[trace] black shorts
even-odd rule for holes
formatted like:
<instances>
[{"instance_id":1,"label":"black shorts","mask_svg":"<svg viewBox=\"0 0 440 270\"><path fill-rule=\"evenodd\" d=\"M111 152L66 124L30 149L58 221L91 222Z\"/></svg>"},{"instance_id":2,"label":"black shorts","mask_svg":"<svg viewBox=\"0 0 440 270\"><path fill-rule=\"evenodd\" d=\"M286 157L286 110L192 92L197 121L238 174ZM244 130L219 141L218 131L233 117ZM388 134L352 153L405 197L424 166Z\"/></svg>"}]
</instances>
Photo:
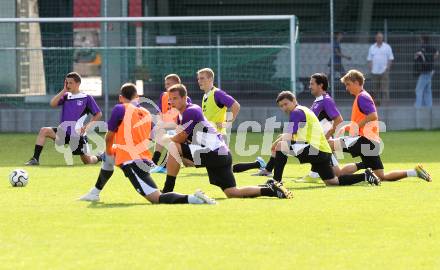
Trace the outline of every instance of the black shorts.
<instances>
[{"instance_id":1,"label":"black shorts","mask_svg":"<svg viewBox=\"0 0 440 270\"><path fill-rule=\"evenodd\" d=\"M225 154L220 154L215 151L209 151L205 152L200 152L200 158L201 164L195 166L198 167L205 167L207 171L210 183L219 187L223 190L228 189L226 188L236 187L236 183L234 175L232 171L232 157L229 151ZM190 160L194 162L193 156L192 155L188 144L182 143L181 145L183 158Z\"/></svg>"},{"instance_id":2,"label":"black shorts","mask_svg":"<svg viewBox=\"0 0 440 270\"><path fill-rule=\"evenodd\" d=\"M290 154L298 158L299 162L302 163L311 163L330 162L331 164L331 157L332 153L329 153L323 152L317 149L310 145L304 148L301 152L296 155L293 151L293 149L295 142L291 142L290 146L290 150L291 150Z\"/></svg>"},{"instance_id":3,"label":"black shorts","mask_svg":"<svg viewBox=\"0 0 440 270\"><path fill-rule=\"evenodd\" d=\"M332 167L334 166L332 160L332 153L323 152L317 149L310 145L306 147L299 153L296 156L301 163L311 163L311 171L318 173L322 180L326 180L333 179L335 175ZM290 147L291 152L293 152L293 145L296 143L292 141ZM293 154L295 153L290 153Z\"/></svg>"},{"instance_id":4,"label":"black shorts","mask_svg":"<svg viewBox=\"0 0 440 270\"><path fill-rule=\"evenodd\" d=\"M155 183L151 177L149 173L149 169L152 165L151 163L144 161L138 161L136 162L132 162L121 166L125 176L128 178L135 189L140 195L145 196L157 191L157 187Z\"/></svg>"},{"instance_id":5,"label":"black shorts","mask_svg":"<svg viewBox=\"0 0 440 270\"><path fill-rule=\"evenodd\" d=\"M361 136L354 144L348 147L342 141L343 151L350 153L354 157L360 157L366 168L370 168L373 170L384 169L384 167L379 154L380 150L380 146L378 142L374 142L363 136Z\"/></svg>"},{"instance_id":6,"label":"black shorts","mask_svg":"<svg viewBox=\"0 0 440 270\"><path fill-rule=\"evenodd\" d=\"M313 163L311 163L311 170L314 172L318 173L319 175L322 180L329 180L334 178L335 176L332 166L332 163L331 159L328 161Z\"/></svg>"},{"instance_id":7,"label":"black shorts","mask_svg":"<svg viewBox=\"0 0 440 270\"><path fill-rule=\"evenodd\" d=\"M64 145L69 144L70 147L73 155L83 155L89 152L88 149L88 140L87 136L83 136L75 137L71 138L71 135L67 134L65 134L64 143ZM59 142L57 137L56 140L55 140L57 144L62 145L63 143L61 137ZM56 134L58 129L57 127L52 127L52 129ZM76 145L76 141L73 140L78 140L78 142ZM71 140L73 141L71 145Z\"/></svg>"}]
</instances>

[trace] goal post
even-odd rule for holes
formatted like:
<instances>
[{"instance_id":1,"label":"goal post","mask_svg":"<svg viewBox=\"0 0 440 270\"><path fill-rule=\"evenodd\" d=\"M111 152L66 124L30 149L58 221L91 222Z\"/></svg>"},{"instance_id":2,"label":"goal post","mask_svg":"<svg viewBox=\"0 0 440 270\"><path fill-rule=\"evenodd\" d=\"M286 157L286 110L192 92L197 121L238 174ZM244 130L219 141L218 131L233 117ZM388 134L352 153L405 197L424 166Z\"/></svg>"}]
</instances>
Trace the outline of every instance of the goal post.
<instances>
[{"instance_id":1,"label":"goal post","mask_svg":"<svg viewBox=\"0 0 440 270\"><path fill-rule=\"evenodd\" d=\"M71 64L73 70L78 69L86 78L88 71L101 81L95 85L102 85L102 94L105 99L105 113L108 113L108 95L115 95L117 85L124 81L142 80L142 84L149 90L162 84L163 76L167 73L176 73L182 76L185 84L194 84L196 70L205 67L211 67L216 73L216 84L229 90L251 97L271 95L280 90L290 89L295 92L297 84L297 67L298 21L295 15L267 15L263 16L196 16L174 17L86 17L64 18L0 18L0 24L37 24L42 25L73 24L73 42L67 42L62 46L51 46L48 42L11 46L0 46L0 52L15 51L36 51L43 52L45 67L49 58L58 65L66 64L63 58L55 59L65 51L77 62ZM87 23L96 25L94 32L77 26ZM46 77L61 77L65 74L52 74L46 70ZM90 64L84 63L88 58L93 58L94 52L97 57ZM70 33L59 33L61 39ZM99 65L96 70L92 69L93 63ZM52 89L50 82L46 82L48 88ZM18 89L14 89L15 93L19 93Z\"/></svg>"}]
</instances>

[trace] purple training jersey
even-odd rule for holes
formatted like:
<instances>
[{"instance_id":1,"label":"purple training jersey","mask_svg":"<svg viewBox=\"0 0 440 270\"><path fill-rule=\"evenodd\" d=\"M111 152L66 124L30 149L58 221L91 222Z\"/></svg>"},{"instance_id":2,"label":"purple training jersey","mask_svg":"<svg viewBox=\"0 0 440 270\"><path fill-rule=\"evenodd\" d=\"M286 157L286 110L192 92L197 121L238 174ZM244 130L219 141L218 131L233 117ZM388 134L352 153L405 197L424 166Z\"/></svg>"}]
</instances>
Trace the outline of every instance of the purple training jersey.
<instances>
[{"instance_id":1,"label":"purple training jersey","mask_svg":"<svg viewBox=\"0 0 440 270\"><path fill-rule=\"evenodd\" d=\"M76 122L75 129L78 133L78 129L84 126L84 122L89 114L95 115L101 111L94 98L88 94L82 93L73 94L68 92L62 96L58 103L58 106L62 106L61 117L60 123L62 126L64 122ZM65 127L66 133L70 135L72 133L70 123Z\"/></svg>"},{"instance_id":2,"label":"purple training jersey","mask_svg":"<svg viewBox=\"0 0 440 270\"><path fill-rule=\"evenodd\" d=\"M235 99L224 91L220 89L214 92L214 99L216 104L219 108L223 108L225 105L228 109L229 108L235 103Z\"/></svg>"},{"instance_id":3,"label":"purple training jersey","mask_svg":"<svg viewBox=\"0 0 440 270\"><path fill-rule=\"evenodd\" d=\"M306 121L306 117L305 113L301 110L297 108L294 109L294 110L290 112L289 117L289 128L288 132L292 134L296 134L301 124L302 123L303 123L302 126Z\"/></svg>"},{"instance_id":4,"label":"purple training jersey","mask_svg":"<svg viewBox=\"0 0 440 270\"><path fill-rule=\"evenodd\" d=\"M326 93L327 94L317 97L313 103L310 108L318 118L319 120L320 121L324 119L328 120L330 122L336 118L341 115L334 101L330 95Z\"/></svg>"},{"instance_id":5,"label":"purple training jersey","mask_svg":"<svg viewBox=\"0 0 440 270\"><path fill-rule=\"evenodd\" d=\"M116 132L117 131L119 126L123 120L125 113L125 108L124 104L116 104L112 110L111 115L109 119L107 124L108 126L108 130L114 132Z\"/></svg>"},{"instance_id":6,"label":"purple training jersey","mask_svg":"<svg viewBox=\"0 0 440 270\"><path fill-rule=\"evenodd\" d=\"M223 142L223 138L212 125L209 121L207 121L203 114L201 107L195 104L188 104L184 112L179 116L178 120L178 124L182 126L184 131L188 134L188 140L192 142L194 138L193 138L195 130L201 131L205 133L216 134L219 140ZM223 144L224 148L226 146Z\"/></svg>"},{"instance_id":7,"label":"purple training jersey","mask_svg":"<svg viewBox=\"0 0 440 270\"><path fill-rule=\"evenodd\" d=\"M367 91L363 90L362 90L358 97L357 101L360 111L366 115L368 115L377 111L374 103L372 98Z\"/></svg>"}]
</instances>

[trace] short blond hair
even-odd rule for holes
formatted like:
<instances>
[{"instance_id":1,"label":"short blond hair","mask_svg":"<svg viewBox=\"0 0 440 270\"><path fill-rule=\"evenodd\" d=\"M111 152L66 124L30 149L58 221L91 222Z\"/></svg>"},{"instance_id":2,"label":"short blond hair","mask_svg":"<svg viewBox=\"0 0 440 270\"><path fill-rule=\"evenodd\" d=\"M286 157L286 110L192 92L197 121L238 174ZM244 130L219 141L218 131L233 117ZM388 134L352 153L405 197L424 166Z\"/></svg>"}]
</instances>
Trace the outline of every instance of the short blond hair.
<instances>
[{"instance_id":1,"label":"short blond hair","mask_svg":"<svg viewBox=\"0 0 440 270\"><path fill-rule=\"evenodd\" d=\"M170 74L166 75L164 80L166 81L167 80L172 80L176 82L177 84L181 84L181 80L179 76L176 74Z\"/></svg>"},{"instance_id":2,"label":"short blond hair","mask_svg":"<svg viewBox=\"0 0 440 270\"><path fill-rule=\"evenodd\" d=\"M359 70L351 69L353 70L349 70L340 80L341 82L345 84L348 81L354 82L357 81L361 86L364 84L365 80L365 78L362 72L358 71Z\"/></svg>"},{"instance_id":3,"label":"short blond hair","mask_svg":"<svg viewBox=\"0 0 440 270\"><path fill-rule=\"evenodd\" d=\"M210 78L214 79L214 73L212 69L208 68L204 68L202 69L201 69L197 71L197 75L201 74L199 73L203 73L205 74Z\"/></svg>"}]
</instances>

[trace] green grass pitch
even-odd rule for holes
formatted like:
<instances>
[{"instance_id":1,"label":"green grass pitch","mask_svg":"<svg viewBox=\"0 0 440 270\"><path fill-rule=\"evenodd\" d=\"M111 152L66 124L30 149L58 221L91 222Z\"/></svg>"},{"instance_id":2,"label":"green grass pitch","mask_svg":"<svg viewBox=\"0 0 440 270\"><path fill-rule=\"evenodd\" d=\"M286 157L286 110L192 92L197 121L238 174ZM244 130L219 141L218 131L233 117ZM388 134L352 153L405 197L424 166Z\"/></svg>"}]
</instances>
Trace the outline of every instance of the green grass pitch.
<instances>
[{"instance_id":1,"label":"green grass pitch","mask_svg":"<svg viewBox=\"0 0 440 270\"><path fill-rule=\"evenodd\" d=\"M52 142L46 144L39 167L26 167L31 179L26 188L11 188L7 178L11 170L22 167L33 151L35 134L1 134L0 185L0 269L440 269L440 149L439 144L440 132L389 132L383 135L385 146L383 157L386 170L411 169L420 161L433 177L433 183L427 183L415 177L375 187L363 185L327 188L322 184L295 183L291 179L307 174L309 165L299 165L295 158L290 158L285 173L286 186L294 192L294 200L282 200L271 198L243 199L227 199L217 187L210 186L204 169L184 168L177 181L176 192L191 193L199 187L218 201L218 205L152 205L137 194L118 168L102 193L100 203L78 202L77 198L89 190L95 182L99 169L99 165L85 166L75 157L75 166L63 165L62 155L55 151ZM265 177L252 177L249 172L235 175L240 186L264 183ZM258 144L261 140L261 134L248 135L249 143ZM163 174L153 174L155 180L161 188L165 178ZM235 161L254 160L255 156L242 158L235 156ZM354 160L347 156L341 163Z\"/></svg>"}]
</instances>

